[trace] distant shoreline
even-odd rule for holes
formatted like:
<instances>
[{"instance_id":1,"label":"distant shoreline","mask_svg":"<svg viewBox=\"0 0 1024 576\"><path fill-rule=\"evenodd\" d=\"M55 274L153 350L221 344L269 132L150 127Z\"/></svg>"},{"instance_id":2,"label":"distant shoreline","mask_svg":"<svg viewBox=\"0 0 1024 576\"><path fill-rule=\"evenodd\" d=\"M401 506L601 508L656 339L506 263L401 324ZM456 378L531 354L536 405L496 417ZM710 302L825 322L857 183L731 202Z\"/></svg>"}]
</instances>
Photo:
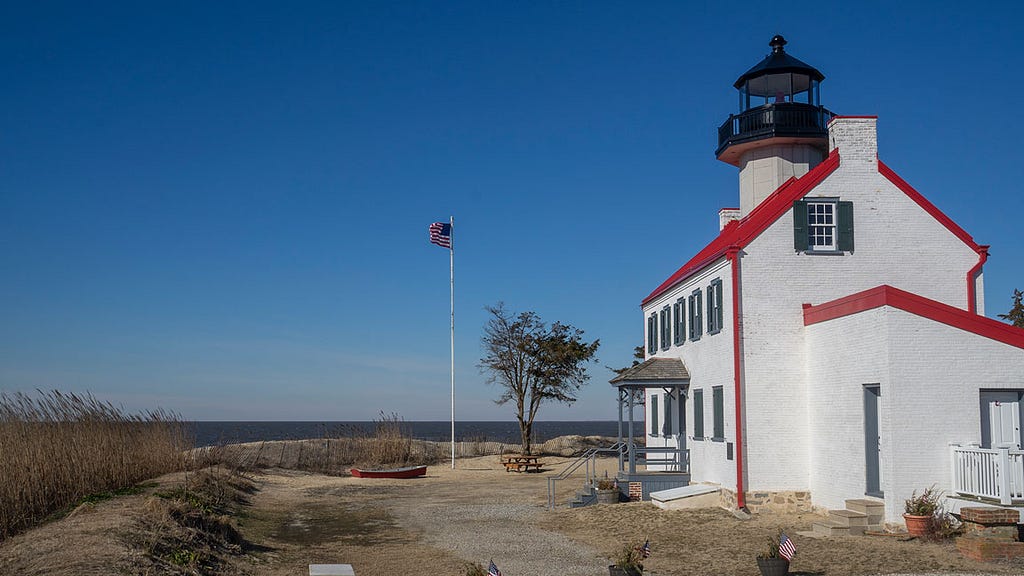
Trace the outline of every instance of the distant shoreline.
<instances>
[{"instance_id":1,"label":"distant shoreline","mask_svg":"<svg viewBox=\"0 0 1024 576\"><path fill-rule=\"evenodd\" d=\"M310 439L328 437L341 437L372 433L376 424L372 421L185 421L194 436L194 447L266 441ZM538 421L534 423L534 442L540 442L562 436L616 436L618 432L617 420L582 420L578 421ZM519 427L516 421L456 421L455 426L456 441L519 442ZM402 423L408 430L408 435L414 439L432 441L447 441L451 439L451 423L447 421L407 421Z\"/></svg>"}]
</instances>

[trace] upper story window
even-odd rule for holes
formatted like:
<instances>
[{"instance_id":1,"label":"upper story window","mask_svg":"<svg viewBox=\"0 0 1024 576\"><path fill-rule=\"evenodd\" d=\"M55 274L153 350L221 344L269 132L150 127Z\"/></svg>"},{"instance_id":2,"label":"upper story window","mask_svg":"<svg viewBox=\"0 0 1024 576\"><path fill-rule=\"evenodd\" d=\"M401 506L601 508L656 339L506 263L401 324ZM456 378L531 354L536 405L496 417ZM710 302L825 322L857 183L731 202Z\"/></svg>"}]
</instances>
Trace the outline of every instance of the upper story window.
<instances>
[{"instance_id":1,"label":"upper story window","mask_svg":"<svg viewBox=\"0 0 1024 576\"><path fill-rule=\"evenodd\" d=\"M836 220L836 204L832 202L807 202L808 222L808 242L810 250L820 250L835 251L837 247Z\"/></svg>"},{"instance_id":2,"label":"upper story window","mask_svg":"<svg viewBox=\"0 0 1024 576\"><path fill-rule=\"evenodd\" d=\"M831 253L850 252L854 251L853 202L831 199L798 200L793 206L794 222L794 247L796 251L810 253Z\"/></svg>"},{"instance_id":3,"label":"upper story window","mask_svg":"<svg viewBox=\"0 0 1024 576\"><path fill-rule=\"evenodd\" d=\"M681 345L685 342L686 338L685 328L686 324L685 315L686 306L685 302L685 298L679 298L673 305L674 333L674 345Z\"/></svg>"},{"instance_id":4,"label":"upper story window","mask_svg":"<svg viewBox=\"0 0 1024 576\"><path fill-rule=\"evenodd\" d=\"M665 305L660 312L660 326L661 348L663 350L669 349L670 345L671 335L670 312L669 306Z\"/></svg>"},{"instance_id":5,"label":"upper story window","mask_svg":"<svg viewBox=\"0 0 1024 576\"><path fill-rule=\"evenodd\" d=\"M647 324L647 350L649 355L654 355L657 351L657 313L653 313L648 317Z\"/></svg>"},{"instance_id":6,"label":"upper story window","mask_svg":"<svg viewBox=\"0 0 1024 576\"><path fill-rule=\"evenodd\" d=\"M689 337L691 341L696 341L700 339L703 331L702 304L702 292L698 287L689 297L689 307L690 311L689 318Z\"/></svg>"},{"instance_id":7,"label":"upper story window","mask_svg":"<svg viewBox=\"0 0 1024 576\"><path fill-rule=\"evenodd\" d=\"M715 278L707 288L707 322L709 335L716 334L721 331L723 324L723 301L722 282L720 278Z\"/></svg>"}]
</instances>

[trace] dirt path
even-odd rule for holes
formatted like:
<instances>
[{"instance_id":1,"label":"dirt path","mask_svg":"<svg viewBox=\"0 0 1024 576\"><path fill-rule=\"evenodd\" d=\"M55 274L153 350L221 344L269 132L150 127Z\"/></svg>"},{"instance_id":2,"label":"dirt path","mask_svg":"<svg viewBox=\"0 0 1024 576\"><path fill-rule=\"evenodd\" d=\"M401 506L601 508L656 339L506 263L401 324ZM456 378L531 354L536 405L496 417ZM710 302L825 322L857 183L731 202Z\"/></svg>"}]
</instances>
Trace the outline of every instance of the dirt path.
<instances>
[{"instance_id":1,"label":"dirt path","mask_svg":"<svg viewBox=\"0 0 1024 576\"><path fill-rule=\"evenodd\" d=\"M427 477L411 480L380 480L332 477L275 470L256 477L262 488L253 498L252 512L240 521L241 533L250 540L260 542L269 549L253 557L262 559L254 569L261 574L301 574L310 563L351 563L359 575L392 574L416 565L416 571L434 574L461 574L467 561L487 564L492 558L506 574L530 574L591 575L605 570L607 563L594 548L582 546L559 533L538 528L534 523L546 508L546 474L505 473L494 456L460 461L455 471L445 466L430 467ZM561 458L545 458L548 467L564 462ZM564 499L572 487L562 486L560 492Z\"/></svg>"},{"instance_id":2,"label":"dirt path","mask_svg":"<svg viewBox=\"0 0 1024 576\"><path fill-rule=\"evenodd\" d=\"M229 556L215 573L220 576L237 575L302 576L311 563L351 563L359 576L388 576L411 573L461 576L468 561L486 565L492 558L506 576L599 576L607 573L608 558L626 542L651 538L652 556L644 563L650 576L756 576L755 557L768 535L784 528L798 546L791 573L809 576L856 576L878 574L1024 574L1024 564L980 564L960 558L951 543L938 544L887 537L842 537L819 540L796 535L818 517L811 515L759 515L742 522L724 510L662 511L644 502L568 509L563 504L581 480L569 481L559 487L559 510L546 510L547 481L568 459L545 456L546 471L537 474L505 472L494 456L460 460L455 471L444 465L430 467L426 478L407 480L373 480L273 469L254 475L256 488L236 519L241 534L250 544L241 555ZM144 494L107 501L0 543L0 574L69 576L87 574L206 574L201 570L173 570L142 558L145 520L152 517L153 495ZM614 459L600 462L602 469L614 469ZM165 487L181 479L162 478Z\"/></svg>"}]
</instances>

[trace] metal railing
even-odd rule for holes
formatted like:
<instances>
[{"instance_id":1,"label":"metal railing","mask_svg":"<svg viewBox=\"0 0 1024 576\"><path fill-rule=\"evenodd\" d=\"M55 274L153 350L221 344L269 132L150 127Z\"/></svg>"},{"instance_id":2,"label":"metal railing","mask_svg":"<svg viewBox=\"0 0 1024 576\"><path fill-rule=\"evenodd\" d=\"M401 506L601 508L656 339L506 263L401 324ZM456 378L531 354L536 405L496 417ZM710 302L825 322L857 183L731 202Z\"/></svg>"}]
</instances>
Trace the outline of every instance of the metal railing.
<instances>
[{"instance_id":1,"label":"metal railing","mask_svg":"<svg viewBox=\"0 0 1024 576\"><path fill-rule=\"evenodd\" d=\"M618 442L607 448L593 448L589 449L571 463L558 475L547 479L548 487L548 508L553 510L556 506L556 500L555 491L557 482L566 479L583 466L585 470L585 485L591 486L596 478L596 459L599 454L617 454L621 460L623 453L627 446L626 442Z\"/></svg>"},{"instance_id":2,"label":"metal railing","mask_svg":"<svg viewBox=\"0 0 1024 576\"><path fill-rule=\"evenodd\" d=\"M785 102L763 105L729 117L718 129L718 147L715 153L720 153L728 145L743 141L775 136L814 136L827 137L827 123L835 115L823 107L806 104Z\"/></svg>"},{"instance_id":3,"label":"metal railing","mask_svg":"<svg viewBox=\"0 0 1024 576\"><path fill-rule=\"evenodd\" d=\"M1002 504L1011 504L1013 500L1024 499L1024 451L1006 448L986 449L972 446L964 447L955 444L950 446L951 459L952 485L953 491L961 494L998 500Z\"/></svg>"}]
</instances>

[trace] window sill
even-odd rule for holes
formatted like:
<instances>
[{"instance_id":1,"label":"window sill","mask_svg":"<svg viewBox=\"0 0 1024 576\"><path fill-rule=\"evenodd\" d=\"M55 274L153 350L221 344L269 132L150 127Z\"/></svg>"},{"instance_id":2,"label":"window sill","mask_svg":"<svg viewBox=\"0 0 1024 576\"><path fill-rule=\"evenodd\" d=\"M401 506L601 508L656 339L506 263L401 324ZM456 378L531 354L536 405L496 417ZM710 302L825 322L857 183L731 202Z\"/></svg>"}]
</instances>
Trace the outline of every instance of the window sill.
<instances>
[{"instance_id":1,"label":"window sill","mask_svg":"<svg viewBox=\"0 0 1024 576\"><path fill-rule=\"evenodd\" d=\"M802 252L807 255L812 255L835 256L839 256L847 254L847 251L833 250L806 250Z\"/></svg>"},{"instance_id":2,"label":"window sill","mask_svg":"<svg viewBox=\"0 0 1024 576\"><path fill-rule=\"evenodd\" d=\"M714 442L724 442L726 438L722 437L713 437L709 439Z\"/></svg>"}]
</instances>

